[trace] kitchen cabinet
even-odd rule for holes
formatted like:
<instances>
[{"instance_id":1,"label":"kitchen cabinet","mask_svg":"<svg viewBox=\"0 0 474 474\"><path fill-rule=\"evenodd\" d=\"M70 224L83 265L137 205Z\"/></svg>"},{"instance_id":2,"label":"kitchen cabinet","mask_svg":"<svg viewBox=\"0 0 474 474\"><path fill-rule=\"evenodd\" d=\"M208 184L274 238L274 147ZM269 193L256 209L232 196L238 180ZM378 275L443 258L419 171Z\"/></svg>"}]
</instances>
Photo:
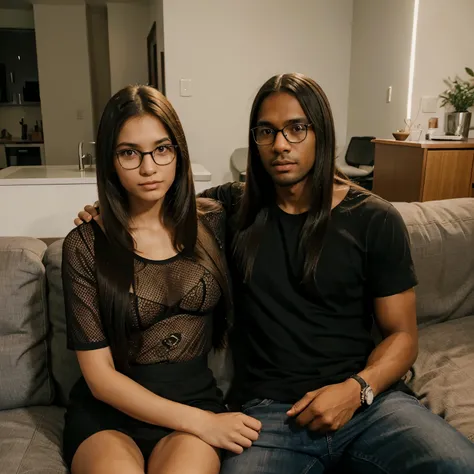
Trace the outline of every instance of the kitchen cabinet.
<instances>
[{"instance_id":1,"label":"kitchen cabinet","mask_svg":"<svg viewBox=\"0 0 474 474\"><path fill-rule=\"evenodd\" d=\"M16 146L9 146L5 148L6 156L7 166L38 166L42 164L41 157L41 146L26 146L18 145Z\"/></svg>"},{"instance_id":2,"label":"kitchen cabinet","mask_svg":"<svg viewBox=\"0 0 474 474\"><path fill-rule=\"evenodd\" d=\"M0 83L6 87L6 92L1 98L2 102L10 104L22 104L35 103L39 102L38 87L38 72L36 46L35 35L35 31L30 29L0 29L0 72L2 76Z\"/></svg>"}]
</instances>

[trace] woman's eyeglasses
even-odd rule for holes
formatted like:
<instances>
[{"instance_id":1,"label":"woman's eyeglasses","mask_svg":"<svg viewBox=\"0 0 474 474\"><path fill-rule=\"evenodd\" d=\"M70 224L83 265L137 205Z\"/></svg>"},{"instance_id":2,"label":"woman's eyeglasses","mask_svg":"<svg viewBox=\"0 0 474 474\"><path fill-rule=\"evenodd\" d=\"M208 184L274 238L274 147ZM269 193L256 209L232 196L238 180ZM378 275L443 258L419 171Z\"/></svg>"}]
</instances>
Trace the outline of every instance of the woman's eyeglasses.
<instances>
[{"instance_id":1,"label":"woman's eyeglasses","mask_svg":"<svg viewBox=\"0 0 474 474\"><path fill-rule=\"evenodd\" d=\"M141 165L145 155L151 155L154 163L160 166L165 166L173 162L176 156L176 151L179 145L168 144L157 146L153 151L147 152L142 152L138 150L130 148L119 149L116 153L119 163L124 169L129 170L138 169Z\"/></svg>"}]
</instances>

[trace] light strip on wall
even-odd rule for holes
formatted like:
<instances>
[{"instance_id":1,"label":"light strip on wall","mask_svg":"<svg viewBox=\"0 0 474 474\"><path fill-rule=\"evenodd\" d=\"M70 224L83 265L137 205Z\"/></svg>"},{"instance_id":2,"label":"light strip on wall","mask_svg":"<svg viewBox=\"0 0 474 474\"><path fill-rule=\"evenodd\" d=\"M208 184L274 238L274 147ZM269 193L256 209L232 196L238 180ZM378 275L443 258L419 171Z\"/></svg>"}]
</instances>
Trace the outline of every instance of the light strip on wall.
<instances>
[{"instance_id":1,"label":"light strip on wall","mask_svg":"<svg viewBox=\"0 0 474 474\"><path fill-rule=\"evenodd\" d=\"M412 108L413 90L414 77L415 65L416 52L417 32L419 12L419 8L420 0L414 0L414 6L413 21L412 30L411 49L410 56L409 79L408 87L407 110L407 119L411 119Z\"/></svg>"}]
</instances>

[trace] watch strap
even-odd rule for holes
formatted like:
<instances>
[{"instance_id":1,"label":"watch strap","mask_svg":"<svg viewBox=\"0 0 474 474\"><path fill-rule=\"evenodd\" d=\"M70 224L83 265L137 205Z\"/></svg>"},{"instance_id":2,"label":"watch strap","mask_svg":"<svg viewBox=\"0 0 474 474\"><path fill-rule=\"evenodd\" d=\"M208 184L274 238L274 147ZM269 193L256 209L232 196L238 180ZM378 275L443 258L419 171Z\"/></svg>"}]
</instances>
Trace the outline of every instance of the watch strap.
<instances>
[{"instance_id":1,"label":"watch strap","mask_svg":"<svg viewBox=\"0 0 474 474\"><path fill-rule=\"evenodd\" d=\"M356 374L352 375L349 377L357 381L360 385L362 390L363 390L368 387L368 385L366 381L363 378Z\"/></svg>"},{"instance_id":2,"label":"watch strap","mask_svg":"<svg viewBox=\"0 0 474 474\"><path fill-rule=\"evenodd\" d=\"M366 390L369 386L365 380L363 378L356 374L353 375L349 377L355 380L360 384L361 388L360 393L360 397L361 405L366 405Z\"/></svg>"}]
</instances>

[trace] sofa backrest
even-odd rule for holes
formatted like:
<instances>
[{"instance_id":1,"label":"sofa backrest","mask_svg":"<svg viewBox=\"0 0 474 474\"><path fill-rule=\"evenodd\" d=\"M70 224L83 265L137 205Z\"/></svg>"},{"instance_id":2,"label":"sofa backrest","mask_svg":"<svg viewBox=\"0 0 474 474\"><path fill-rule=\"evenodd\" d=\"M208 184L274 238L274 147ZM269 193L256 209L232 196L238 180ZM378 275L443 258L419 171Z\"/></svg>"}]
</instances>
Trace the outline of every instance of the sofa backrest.
<instances>
[{"instance_id":1,"label":"sofa backrest","mask_svg":"<svg viewBox=\"0 0 474 474\"><path fill-rule=\"evenodd\" d=\"M419 279L419 284L416 289L418 323L420 327L469 315L474 315L474 199L455 199L434 202L416 203L395 203L405 222L409 232L415 268ZM57 332L52 339L52 354L53 372L61 387L59 390L63 401L78 373L77 362L65 348L64 317L61 313L62 285L60 277L61 240L48 248L45 258L50 286L50 309L58 308L51 313L52 329L57 328ZM228 353L221 353L210 355L210 365L216 376L219 386L224 392L228 389L231 379L231 360ZM56 363L63 358L67 361L68 369L65 373L62 364Z\"/></svg>"},{"instance_id":2,"label":"sofa backrest","mask_svg":"<svg viewBox=\"0 0 474 474\"><path fill-rule=\"evenodd\" d=\"M410 236L412 253L419 283L416 289L418 323L420 327L467 316L474 315L474 198L457 199L416 203L395 203L407 226Z\"/></svg>"},{"instance_id":3,"label":"sofa backrest","mask_svg":"<svg viewBox=\"0 0 474 474\"><path fill-rule=\"evenodd\" d=\"M0 410L22 406L48 404L52 402L56 388L56 403L66 404L70 389L79 376L80 372L75 354L66 348L66 332L61 272L62 240L56 241L47 248L43 242L30 238L0 238ZM413 257L419 281L416 289L419 326L424 326L448 320L474 315L474 199L458 199L446 201L419 203L399 203L395 204L404 219L410 234ZM221 387L225 392L229 385L231 376L231 362L227 353L211 355L210 363Z\"/></svg>"},{"instance_id":4,"label":"sofa backrest","mask_svg":"<svg viewBox=\"0 0 474 474\"><path fill-rule=\"evenodd\" d=\"M54 395L54 386L49 371L48 340L49 326L47 309L45 269L41 261L47 246L42 242L32 238L0 238L0 410L9 409L32 405L47 405L52 402Z\"/></svg>"},{"instance_id":5,"label":"sofa backrest","mask_svg":"<svg viewBox=\"0 0 474 474\"><path fill-rule=\"evenodd\" d=\"M45 266L48 283L48 300L49 316L51 331L50 345L51 363L51 367L56 385L56 403L60 405L66 405L68 400L71 388L81 375L79 366L75 352L67 349L66 325L65 312L62 278L61 274L62 252L63 239L56 241L49 246L44 256L43 261Z\"/></svg>"}]
</instances>

